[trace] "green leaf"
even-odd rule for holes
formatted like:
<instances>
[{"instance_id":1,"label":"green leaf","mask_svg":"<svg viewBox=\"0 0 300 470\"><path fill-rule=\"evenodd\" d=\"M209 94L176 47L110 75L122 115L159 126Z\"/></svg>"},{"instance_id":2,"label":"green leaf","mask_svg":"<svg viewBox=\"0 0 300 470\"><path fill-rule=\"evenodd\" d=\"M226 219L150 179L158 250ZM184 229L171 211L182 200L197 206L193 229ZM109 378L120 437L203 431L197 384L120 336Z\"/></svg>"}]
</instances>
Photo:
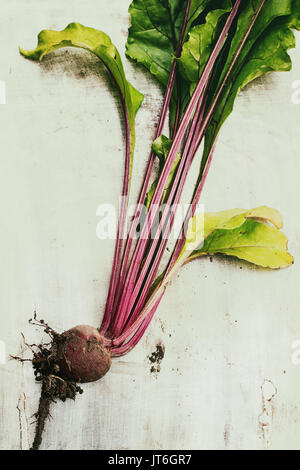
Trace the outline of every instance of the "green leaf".
<instances>
[{"instance_id":1,"label":"green leaf","mask_svg":"<svg viewBox=\"0 0 300 470\"><path fill-rule=\"evenodd\" d=\"M300 30L300 0L292 0L291 13L288 18L285 18L284 20L289 27L293 29Z\"/></svg>"},{"instance_id":2,"label":"green leaf","mask_svg":"<svg viewBox=\"0 0 300 470\"><path fill-rule=\"evenodd\" d=\"M287 239L284 234L279 229L282 228L282 221L280 215L277 211L264 206L253 210L247 211L238 209L214 214L206 214L204 217L204 227L202 231L195 232L195 228L201 216L196 216L191 220L187 237L188 240L182 254L187 262L206 255L213 255L218 253L239 258L262 267L276 269L287 267L293 264L293 258L287 251ZM195 249L196 244L204 244L201 248ZM271 222L274 226L269 225L265 222Z\"/></svg>"},{"instance_id":3,"label":"green leaf","mask_svg":"<svg viewBox=\"0 0 300 470\"><path fill-rule=\"evenodd\" d=\"M287 251L287 239L280 230L283 224L279 211L265 206L261 206L252 210L236 209L214 213L198 214L190 219L187 230L185 243L181 253L170 271L157 279L153 286L153 294L147 305L152 307L160 298L170 281L178 272L182 266L191 261L208 254L212 255L216 253L237 257L262 267L275 269L284 268L294 263L293 257Z\"/></svg>"},{"instance_id":4,"label":"green leaf","mask_svg":"<svg viewBox=\"0 0 300 470\"><path fill-rule=\"evenodd\" d=\"M187 42L183 46L181 57L178 60L180 73L187 82L191 83L191 95L202 74L213 49L220 32L220 28L223 24L222 19L232 8L232 2L229 0L225 0L221 3L222 9L212 10L207 14L205 23L196 26L191 29Z\"/></svg>"},{"instance_id":5,"label":"green leaf","mask_svg":"<svg viewBox=\"0 0 300 470\"><path fill-rule=\"evenodd\" d=\"M236 97L245 86L256 78L264 74L275 71L287 71L291 69L291 60L287 51L295 46L295 40L291 28L300 28L300 0L268 0L259 15L229 77L205 136L205 145L199 179L201 178L213 145L221 127L232 111ZM188 39L184 45L182 55L179 61L179 68L182 78L190 83L190 91L193 91L203 71L218 36L224 15L230 10L230 2L223 2L222 8L210 11L207 15L204 23L193 27L190 31ZM217 62L214 72L210 80L207 107L211 104L229 69L241 42L249 29L253 16L261 5L261 0L245 0L242 4L242 9L239 15L235 32L230 34L225 48Z\"/></svg>"},{"instance_id":6,"label":"green leaf","mask_svg":"<svg viewBox=\"0 0 300 470\"><path fill-rule=\"evenodd\" d=\"M200 247L200 246L215 230L222 229L234 229L241 226L247 218L255 218L270 222L277 228L282 228L282 219L278 211L264 206L262 206L251 210L239 209L240 208L214 213L198 214L191 218L189 222L186 237L186 241L181 254L188 252L192 252Z\"/></svg>"},{"instance_id":7,"label":"green leaf","mask_svg":"<svg viewBox=\"0 0 300 470\"><path fill-rule=\"evenodd\" d=\"M20 48L20 53L25 57L34 60L41 60L49 53L60 48L67 47L73 47L85 49L94 54L101 60L109 71L119 91L122 101L124 101L129 120L131 139L131 171L132 167L135 144L135 116L143 100L143 95L139 92L127 81L119 52L106 34L98 30L81 25L77 23L71 23L62 31L43 30L38 36L38 44L35 50L29 51L24 50Z\"/></svg>"},{"instance_id":8,"label":"green leaf","mask_svg":"<svg viewBox=\"0 0 300 470\"><path fill-rule=\"evenodd\" d=\"M127 51L127 56L143 65L165 86L167 85L174 55L180 35L186 8L187 0L133 0L129 8L129 12L131 17L131 26L126 47ZM188 24L186 34L187 34L194 21L204 10L212 0L192 0Z\"/></svg>"},{"instance_id":9,"label":"green leaf","mask_svg":"<svg viewBox=\"0 0 300 470\"><path fill-rule=\"evenodd\" d=\"M154 153L159 159L159 173L157 177L152 184L150 189L146 195L145 206L148 210L152 199L157 186L160 174L162 171L169 152L172 145L172 141L162 134L159 138L154 141L152 145L152 149ZM171 171L169 175L165 189L163 195L163 203L167 199L170 189L171 189L173 180L181 157L181 155L179 152L176 158Z\"/></svg>"},{"instance_id":10,"label":"green leaf","mask_svg":"<svg viewBox=\"0 0 300 470\"><path fill-rule=\"evenodd\" d=\"M133 0L129 8L129 12L131 17L131 25L126 46L126 53L129 58L146 67L151 74L155 76L162 85L167 86L174 58L174 54L178 43L186 10L187 0ZM170 120L172 129L175 121L178 101L180 106L180 112L182 113L186 107L190 96L189 90L190 86L183 77L178 74L176 80L176 84L170 105ZM213 4L215 0L192 0L191 4L189 17L185 33L185 39L193 24L211 3Z\"/></svg>"},{"instance_id":11,"label":"green leaf","mask_svg":"<svg viewBox=\"0 0 300 470\"><path fill-rule=\"evenodd\" d=\"M153 152L159 159L160 165L160 169L162 169L165 163L165 161L168 155L172 145L172 141L164 135L162 135L159 137L153 142L152 147Z\"/></svg>"},{"instance_id":12,"label":"green leaf","mask_svg":"<svg viewBox=\"0 0 300 470\"><path fill-rule=\"evenodd\" d=\"M266 268L276 269L286 267L293 263L293 259L287 251L287 237L275 228L260 222L253 220L246 220L240 227L230 230L218 229L206 239L202 249L194 252L188 259L188 261L207 255L214 255L217 253L235 257Z\"/></svg>"},{"instance_id":13,"label":"green leaf","mask_svg":"<svg viewBox=\"0 0 300 470\"><path fill-rule=\"evenodd\" d=\"M264 74L276 71L291 71L292 64L291 59L287 51L295 46L295 39L291 28L300 28L300 0L268 0L259 16L232 72L216 109L211 123L206 133L205 145L200 174L202 176L207 160L220 129L225 121L232 112L235 100L240 91L253 80ZM215 83L215 92L211 89L211 101L217 88L221 84L242 39L248 28L254 13L260 5L260 1L246 1L239 17L236 32L232 40L226 63L222 67L222 72L219 78L214 77Z\"/></svg>"}]
</instances>

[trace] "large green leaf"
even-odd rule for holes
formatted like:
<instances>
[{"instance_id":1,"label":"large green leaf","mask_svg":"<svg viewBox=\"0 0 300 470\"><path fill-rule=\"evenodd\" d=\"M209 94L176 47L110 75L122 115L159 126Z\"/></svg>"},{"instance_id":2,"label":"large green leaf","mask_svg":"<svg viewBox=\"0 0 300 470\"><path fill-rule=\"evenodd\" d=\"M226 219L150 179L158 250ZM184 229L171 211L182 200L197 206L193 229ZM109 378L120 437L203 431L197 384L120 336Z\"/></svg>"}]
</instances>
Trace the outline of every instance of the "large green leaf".
<instances>
[{"instance_id":1,"label":"large green leaf","mask_svg":"<svg viewBox=\"0 0 300 470\"><path fill-rule=\"evenodd\" d=\"M250 82L264 74L276 71L289 71L292 66L291 59L287 51L295 46L295 39L291 28L300 28L300 0L268 0L264 6L242 51L233 69L207 131L205 139L205 146L200 175L201 177L213 145L221 127L227 118L232 112L235 100L240 91ZM239 17L236 32L233 38L226 63L222 67L219 79L214 76L215 90L220 86L243 37L248 28L254 13L261 2L250 0L244 3L243 10ZM211 101L215 92L211 88Z\"/></svg>"},{"instance_id":2,"label":"large green leaf","mask_svg":"<svg viewBox=\"0 0 300 470\"><path fill-rule=\"evenodd\" d=\"M293 263L293 258L287 251L287 239L284 234L277 229L264 223L255 220L247 219L241 226L231 230L221 229L216 230L205 240L203 248L194 252L188 259L188 261L207 255L213 255L217 253L235 257L266 268L276 269L286 267Z\"/></svg>"},{"instance_id":3,"label":"large green leaf","mask_svg":"<svg viewBox=\"0 0 300 470\"><path fill-rule=\"evenodd\" d=\"M129 8L129 12L131 17L131 25L126 46L127 56L146 67L158 80L162 84L166 86L168 82L174 58L174 54L178 43L186 10L187 0L133 0ZM181 114L188 103L189 96L189 83L183 77L178 74L176 80L176 86L173 93L170 105L170 119L171 127L173 127L175 120L177 107L179 103ZM192 0L191 4L189 17L185 33L186 37L195 20L203 13L210 3L215 3L215 0Z\"/></svg>"},{"instance_id":4,"label":"large green leaf","mask_svg":"<svg viewBox=\"0 0 300 470\"><path fill-rule=\"evenodd\" d=\"M181 265L196 258L209 254L221 253L243 259L263 267L276 268L281 268L293 264L293 257L287 253L287 239L280 230L283 226L281 217L278 211L264 206L262 206L251 210L237 209L216 213L198 214L190 220L187 232L185 244L177 262ZM273 227L268 224L267 223L273 224Z\"/></svg>"},{"instance_id":5,"label":"large green leaf","mask_svg":"<svg viewBox=\"0 0 300 470\"><path fill-rule=\"evenodd\" d=\"M129 120L131 139L131 170L135 144L135 116L143 100L143 95L139 92L127 81L119 52L106 34L98 30L81 25L77 23L71 23L62 31L56 31L44 30L38 36L38 44L35 50L29 51L20 49L20 53L27 58L34 60L42 60L44 56L57 49L65 47L70 47L83 48L96 55L102 61L109 71L120 93L122 101L124 101Z\"/></svg>"},{"instance_id":6,"label":"large green leaf","mask_svg":"<svg viewBox=\"0 0 300 470\"><path fill-rule=\"evenodd\" d=\"M187 0L133 0L129 8L129 12L131 17L131 24L126 48L128 56L132 59L145 66L163 85L167 85L174 55L180 35L186 8ZM186 31L187 35L194 21L204 10L212 0L192 0L188 25Z\"/></svg>"},{"instance_id":7,"label":"large green leaf","mask_svg":"<svg viewBox=\"0 0 300 470\"><path fill-rule=\"evenodd\" d=\"M287 251L287 239L280 230L283 226L282 219L278 211L267 206L262 206L251 210L236 209L214 213L198 214L191 218L188 225L184 246L178 258L169 272L161 275L152 286L152 295L147 304L147 308L152 308L161 297L170 281L178 272L182 266L193 260L209 254L221 253L225 255L234 256L265 268L280 269L293 264L293 258Z\"/></svg>"},{"instance_id":8,"label":"large green leaf","mask_svg":"<svg viewBox=\"0 0 300 470\"><path fill-rule=\"evenodd\" d=\"M205 145L199 179L201 178L208 158L215 140L221 127L232 111L236 97L242 88L259 76L274 71L287 71L291 69L291 59L287 52L291 48L295 46L295 40L291 28L300 28L300 0L267 0L260 14L256 20L249 36L240 53L227 82L205 136ZM190 91L193 91L206 64L215 42L221 25L220 21L226 10L230 9L230 5L222 4L223 8L210 11L207 15L204 23L193 27L190 31L188 39L184 45L182 55L179 61L179 69L183 79L190 82ZM211 104L228 71L242 41L248 30L254 15L258 10L261 4L261 0L245 0L242 4L242 8L238 18L236 29L230 34L223 52L217 62L213 74L210 79L207 106Z\"/></svg>"},{"instance_id":9,"label":"large green leaf","mask_svg":"<svg viewBox=\"0 0 300 470\"><path fill-rule=\"evenodd\" d=\"M219 4L222 8L210 11L207 15L205 23L196 26L192 28L189 34L188 41L183 46L181 57L178 59L180 73L185 80L191 84L191 93L192 93L202 74L218 37L223 22L222 21L223 17L231 10L232 6L231 0L225 0Z\"/></svg>"}]
</instances>

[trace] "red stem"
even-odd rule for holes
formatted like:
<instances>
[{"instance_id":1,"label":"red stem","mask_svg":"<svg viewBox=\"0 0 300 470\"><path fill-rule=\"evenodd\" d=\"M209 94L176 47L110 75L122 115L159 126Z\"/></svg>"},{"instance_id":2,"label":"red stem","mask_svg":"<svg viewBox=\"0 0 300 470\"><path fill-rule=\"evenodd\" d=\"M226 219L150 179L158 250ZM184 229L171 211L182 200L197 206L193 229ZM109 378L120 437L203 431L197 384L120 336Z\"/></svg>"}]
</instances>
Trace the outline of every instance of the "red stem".
<instances>
[{"instance_id":1,"label":"red stem","mask_svg":"<svg viewBox=\"0 0 300 470\"><path fill-rule=\"evenodd\" d=\"M194 216L210 169L216 145L216 141L209 156L209 157L200 183L193 198L192 204L190 207L190 213L186 217L182 230L182 236L178 240L168 267L166 271L163 280L168 275L175 263L182 250L185 239L184 238L184 227L189 218ZM115 357L122 356L126 354L135 347L143 336L151 321L164 295L165 291L164 291L155 305L146 316L141 326L137 329L132 337L129 341L121 346L112 348L112 356ZM140 306L140 301L136 309L139 314ZM131 320L128 326L132 325ZM144 297L143 301L145 301Z\"/></svg>"},{"instance_id":2,"label":"red stem","mask_svg":"<svg viewBox=\"0 0 300 470\"><path fill-rule=\"evenodd\" d=\"M126 243L120 271L120 276L114 304L116 305L123 289L127 270L130 253L140 219L141 214L148 188L149 183L153 168L155 159L156 158L153 152L151 152L148 162L144 178L137 205L137 211L134 217ZM155 136L155 140L161 135L165 122L175 81L177 62L174 61L169 79L167 90L164 100L161 116ZM104 329L102 326L102 334L104 333Z\"/></svg>"},{"instance_id":3,"label":"red stem","mask_svg":"<svg viewBox=\"0 0 300 470\"><path fill-rule=\"evenodd\" d=\"M126 307L130 300L134 288L137 275L140 266L147 246L151 228L149 221L150 217L155 219L159 210L159 206L166 184L166 182L172 168L176 155L179 150L193 112L206 84L208 78L212 70L216 60L223 46L230 28L240 6L241 0L237 0L227 20L223 30L212 53L186 110L172 145L164 167L159 179L158 184L154 193L142 232L134 253L127 275L115 323L113 329L113 336L120 334L122 325L126 322L126 315L127 309Z\"/></svg>"},{"instance_id":4,"label":"red stem","mask_svg":"<svg viewBox=\"0 0 300 470\"><path fill-rule=\"evenodd\" d=\"M201 144L202 140L215 109L232 71L245 44L251 32L257 18L261 12L266 0L263 0L260 6L252 18L246 34L240 44L234 56L229 68L219 89L209 109L206 117L204 121L201 125L201 129L199 131L199 135L195 145L194 151L196 152ZM206 164L204 172L195 190L191 206L186 216L182 229L182 233L184 232L185 226L189 219L194 216L204 187L211 164L216 144L217 135L213 146ZM180 237L177 242L171 259L169 265L166 275L168 274L174 265L183 247L184 241L184 237Z\"/></svg>"},{"instance_id":5,"label":"red stem","mask_svg":"<svg viewBox=\"0 0 300 470\"><path fill-rule=\"evenodd\" d=\"M116 242L111 277L105 313L102 323L103 330L106 331L112 318L113 308L113 303L116 287L116 283L120 270L121 265L120 263L124 232L126 224L126 214L128 205L128 201L130 181L131 146L131 136L128 112L127 110L126 103L120 88L116 81L115 82L120 95L125 122L126 142L125 170L123 179L122 198L120 211L118 225Z\"/></svg>"},{"instance_id":6,"label":"red stem","mask_svg":"<svg viewBox=\"0 0 300 470\"><path fill-rule=\"evenodd\" d=\"M155 159L155 154L151 152L139 197L136 211L126 243L120 272L120 276L114 302L114 307L116 308L120 298L124 286L128 265L131 249L139 222L140 222L141 208L143 206L147 192L150 179L152 172ZM192 0L188 0L185 12L185 15L177 47L175 53L175 58L173 62L172 67L167 86L162 110L157 130L155 136L155 141L162 133L166 119L175 84L178 64L176 59L180 57L191 5Z\"/></svg>"},{"instance_id":7,"label":"red stem","mask_svg":"<svg viewBox=\"0 0 300 470\"><path fill-rule=\"evenodd\" d=\"M179 167L177 171L175 179L172 184L172 188L167 200L162 216L151 246L143 265L141 272L139 273L138 280L131 298L127 306L127 314L129 314L135 303L140 291L143 286L143 289L139 297L138 302L126 326L130 326L136 319L148 295L151 286L154 280L156 274L168 240L169 231L172 229L175 217L175 212L178 204L180 200L183 189L192 161L193 155L191 151L193 139L195 138L195 131L199 120L201 121L204 111L203 106L203 94L199 102L197 108L185 147L184 153L180 161ZM167 219L170 213L170 225L164 232L161 241L160 237ZM155 253L159 242L160 244L157 253ZM171 209L171 213L169 211L173 206L175 210ZM143 284L146 277L146 284ZM151 265L150 273L148 272Z\"/></svg>"},{"instance_id":8,"label":"red stem","mask_svg":"<svg viewBox=\"0 0 300 470\"><path fill-rule=\"evenodd\" d=\"M119 347L112 348L111 351L111 356L114 357L118 357L126 355L129 352L136 346L141 339L145 333L160 303L161 298L159 300L150 312L141 325L131 338L130 338L128 342Z\"/></svg>"},{"instance_id":9,"label":"red stem","mask_svg":"<svg viewBox=\"0 0 300 470\"><path fill-rule=\"evenodd\" d=\"M138 318L127 328L124 333L117 338L113 340L113 344L116 348L124 342L129 337L134 333L145 320L147 318L153 314L153 310L157 311L156 310L165 293L165 288L155 305L149 312L147 308L139 314ZM211 164L215 148L214 146L210 154L201 183L197 189L192 205L191 211L190 213L192 217L194 215L205 183ZM186 238L182 237L178 240L169 265L166 271L163 280L164 280L171 270L179 256L183 247ZM185 224L184 222L182 230L184 234L184 228ZM159 286L154 290L154 294L159 287ZM189 220L188 216L186 216L186 220Z\"/></svg>"},{"instance_id":10,"label":"red stem","mask_svg":"<svg viewBox=\"0 0 300 470\"><path fill-rule=\"evenodd\" d=\"M242 41L234 57L226 74L223 82L209 110L205 120L202 126L198 140L195 146L195 151L197 151L198 146L200 144L216 105L225 86L232 70L247 39L252 30L254 24L264 5L267 0L263 0L260 6L252 19L247 32ZM112 342L115 345L121 344L138 328L150 314L160 301L164 294L166 287L166 285L155 302L155 295L157 296L160 286L158 286L152 294L152 303L149 298L148 304L138 317L136 321L119 337ZM198 204L210 167L215 147L215 143L206 163L204 172L200 181L199 182L193 198L191 214L194 214ZM181 251L184 241L178 240L177 246L175 247L170 264L165 274L165 278L171 270L175 263Z\"/></svg>"},{"instance_id":11,"label":"red stem","mask_svg":"<svg viewBox=\"0 0 300 470\"><path fill-rule=\"evenodd\" d=\"M203 175L200 182L195 191L192 201L185 218L181 231L181 237L177 241L174 251L165 274L164 278L167 276L173 267L181 252L185 241L184 233L185 235L185 229L190 218L194 216L196 212L201 195L209 172L211 165L216 145L216 141L210 153L209 157L207 161Z\"/></svg>"},{"instance_id":12,"label":"red stem","mask_svg":"<svg viewBox=\"0 0 300 470\"><path fill-rule=\"evenodd\" d=\"M118 241L115 252L113 268L111 282L105 315L101 327L101 333L105 334L109 326L113 312L111 311L116 309L116 306L124 286L130 253L132 245L140 219L141 209L144 203L155 159L155 154L151 152L139 197L137 208L126 243L122 260L119 270L117 267L119 263L120 251ZM173 63L164 99L163 107L155 137L156 140L162 133L170 103L176 79L176 75L178 64L176 59L180 56L191 4L191 0L188 0L186 8L185 15ZM115 291L115 284L119 273L119 279L117 288Z\"/></svg>"}]
</instances>

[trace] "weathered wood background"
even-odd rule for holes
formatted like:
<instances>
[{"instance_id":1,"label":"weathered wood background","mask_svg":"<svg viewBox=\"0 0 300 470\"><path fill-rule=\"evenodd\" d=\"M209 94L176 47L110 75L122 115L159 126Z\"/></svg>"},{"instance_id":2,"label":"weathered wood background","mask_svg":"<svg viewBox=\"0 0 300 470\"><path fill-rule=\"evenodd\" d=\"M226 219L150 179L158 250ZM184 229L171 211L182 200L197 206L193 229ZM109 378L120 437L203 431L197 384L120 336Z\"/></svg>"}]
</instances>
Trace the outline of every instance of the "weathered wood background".
<instances>
[{"instance_id":1,"label":"weathered wood background","mask_svg":"<svg viewBox=\"0 0 300 470\"><path fill-rule=\"evenodd\" d=\"M293 83L300 79L300 51L292 51L294 66L292 73L271 75L249 87L238 99L234 113L223 128L202 202L207 210L221 210L239 206L247 208L265 204L279 208L285 218L285 227L296 262L292 268L277 273L252 268L239 262L220 259L199 261L187 266L171 285L147 334L137 348L122 360L114 361L111 373L102 381L85 387L85 392L76 403L57 404L47 427L43 449L300 449L300 368L292 360L294 342L300 339L300 276L299 143L299 106L292 103ZM96 236L96 209L100 203L117 203L123 168L123 139L118 100L103 69L93 57L81 51L59 51L40 65L27 61L18 54L18 45L28 49L35 46L37 33L44 28L62 29L72 20L106 31L123 53L129 19L127 12L129 0L11 0L1 5L0 32L0 79L6 81L7 103L0 106L1 183L0 188L1 222L1 253L0 340L5 343L7 354L20 352L22 343L20 333L24 333L28 341L39 341L39 333L27 323L34 310L56 328L62 330L80 323L98 325L104 309L114 245L112 241L99 241ZM0 449L27 449L33 437L32 416L38 406L39 387L33 383L31 367L7 360L0 368ZM161 90L143 70L126 61L128 77L145 95L145 103L138 116L134 190L136 194L149 149L162 99ZM159 373L150 373L149 356L161 342L166 349Z\"/></svg>"}]
</instances>

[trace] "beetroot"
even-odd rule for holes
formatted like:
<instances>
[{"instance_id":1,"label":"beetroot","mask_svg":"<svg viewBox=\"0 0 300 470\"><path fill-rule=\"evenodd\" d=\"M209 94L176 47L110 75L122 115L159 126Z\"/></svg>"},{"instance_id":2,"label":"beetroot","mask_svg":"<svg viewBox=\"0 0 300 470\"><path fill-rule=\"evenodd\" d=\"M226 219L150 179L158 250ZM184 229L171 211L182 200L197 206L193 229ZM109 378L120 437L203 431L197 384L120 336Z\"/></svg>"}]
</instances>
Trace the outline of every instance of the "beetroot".
<instances>
[{"instance_id":1,"label":"beetroot","mask_svg":"<svg viewBox=\"0 0 300 470\"><path fill-rule=\"evenodd\" d=\"M67 380L82 383L94 382L102 378L108 371L111 365L111 356L104 346L102 337L97 329L86 325L79 325L63 333L61 337L63 340L59 346L57 354L57 362L60 369L60 376Z\"/></svg>"},{"instance_id":2,"label":"beetroot","mask_svg":"<svg viewBox=\"0 0 300 470\"><path fill-rule=\"evenodd\" d=\"M37 320L35 313L33 321L31 318L30 323L44 328L45 332L49 335L51 342L46 344L45 343L30 345L26 343L33 355L33 359L25 359L18 357L13 358L22 362L30 360L32 363L36 380L41 384L41 394L38 411L35 415L36 419L36 430L32 450L38 450L42 442L42 437L47 419L50 415L51 404L59 400L64 402L68 399L75 400L78 394L84 393L79 384L98 381L109 371L111 364L111 356L109 351L105 348L103 339L98 330L90 326L84 325L77 326L61 334L57 332L42 320Z\"/></svg>"}]
</instances>

